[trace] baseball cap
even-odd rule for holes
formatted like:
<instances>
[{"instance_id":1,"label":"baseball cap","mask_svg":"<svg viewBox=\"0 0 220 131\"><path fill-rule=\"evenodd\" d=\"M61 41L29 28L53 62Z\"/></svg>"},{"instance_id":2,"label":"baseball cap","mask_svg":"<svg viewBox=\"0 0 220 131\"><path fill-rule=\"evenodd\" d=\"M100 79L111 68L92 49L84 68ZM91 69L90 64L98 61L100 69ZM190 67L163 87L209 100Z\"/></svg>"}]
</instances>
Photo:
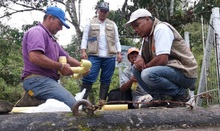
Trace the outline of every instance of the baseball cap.
<instances>
[{"instance_id":1,"label":"baseball cap","mask_svg":"<svg viewBox=\"0 0 220 131\"><path fill-rule=\"evenodd\" d=\"M52 7L48 7L46 10L46 14L50 14L58 18L67 29L68 29L71 27L66 23L66 19L65 14L63 10L55 6L50 6Z\"/></svg>"},{"instance_id":2,"label":"baseball cap","mask_svg":"<svg viewBox=\"0 0 220 131\"><path fill-rule=\"evenodd\" d=\"M109 11L109 3L105 2L101 2L98 6L98 9L102 9L108 11Z\"/></svg>"},{"instance_id":3,"label":"baseball cap","mask_svg":"<svg viewBox=\"0 0 220 131\"><path fill-rule=\"evenodd\" d=\"M123 26L127 27L130 26L131 23L139 18L143 17L147 17L148 16L152 17L152 15L148 10L144 9L138 9L132 13L130 17L130 20Z\"/></svg>"},{"instance_id":4,"label":"baseball cap","mask_svg":"<svg viewBox=\"0 0 220 131\"><path fill-rule=\"evenodd\" d=\"M139 54L139 49L135 47L132 47L128 49L127 56L131 53L134 52L138 52Z\"/></svg>"}]
</instances>

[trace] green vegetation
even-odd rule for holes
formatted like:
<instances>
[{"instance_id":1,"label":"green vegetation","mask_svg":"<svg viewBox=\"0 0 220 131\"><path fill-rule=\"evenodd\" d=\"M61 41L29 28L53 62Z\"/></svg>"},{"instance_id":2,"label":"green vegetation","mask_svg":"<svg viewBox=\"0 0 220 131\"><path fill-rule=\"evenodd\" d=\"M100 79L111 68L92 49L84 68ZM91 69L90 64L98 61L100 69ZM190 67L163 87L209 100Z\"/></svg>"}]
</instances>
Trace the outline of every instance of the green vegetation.
<instances>
[{"instance_id":1,"label":"green vegetation","mask_svg":"<svg viewBox=\"0 0 220 131\"><path fill-rule=\"evenodd\" d=\"M0 23L0 70L0 93L1 91L0 99L7 100L11 102L13 102L17 100L19 98L22 91L21 88L20 80L20 76L22 68L21 48L21 41L22 33L18 33L20 32L16 29L13 29L8 26L5 26Z\"/></svg>"}]
</instances>

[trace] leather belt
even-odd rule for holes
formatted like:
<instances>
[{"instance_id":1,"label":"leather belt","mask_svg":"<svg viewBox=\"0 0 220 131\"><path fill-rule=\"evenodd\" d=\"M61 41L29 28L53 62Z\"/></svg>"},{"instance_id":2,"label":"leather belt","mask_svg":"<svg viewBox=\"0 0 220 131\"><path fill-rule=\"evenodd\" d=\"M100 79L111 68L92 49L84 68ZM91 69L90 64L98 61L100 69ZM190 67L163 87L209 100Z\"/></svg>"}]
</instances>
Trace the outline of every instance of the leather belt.
<instances>
[{"instance_id":1,"label":"leather belt","mask_svg":"<svg viewBox=\"0 0 220 131\"><path fill-rule=\"evenodd\" d=\"M22 80L25 80L29 78L35 77L39 77L43 75L34 74L32 74L27 76Z\"/></svg>"}]
</instances>

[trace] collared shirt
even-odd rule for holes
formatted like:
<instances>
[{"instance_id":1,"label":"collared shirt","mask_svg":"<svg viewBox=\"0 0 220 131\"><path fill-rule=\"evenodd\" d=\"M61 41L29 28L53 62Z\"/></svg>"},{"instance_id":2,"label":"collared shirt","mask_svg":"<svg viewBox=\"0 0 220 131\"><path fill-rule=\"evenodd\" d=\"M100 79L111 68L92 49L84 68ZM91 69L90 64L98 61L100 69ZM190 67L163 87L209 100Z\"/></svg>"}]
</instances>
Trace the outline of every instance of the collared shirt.
<instances>
[{"instance_id":1,"label":"collared shirt","mask_svg":"<svg viewBox=\"0 0 220 131\"><path fill-rule=\"evenodd\" d=\"M40 51L42 51L44 55L51 59L58 62L59 56L68 56L68 53L62 49L53 36L42 24L38 24L37 26L33 27L27 31L24 35L22 43L22 53L24 64L23 72L21 78L22 79L31 74L36 74L52 78L56 80L57 80L61 77L60 76L57 71L58 70L52 69L44 68L34 64L29 61L29 57L28 56L29 52L37 50Z\"/></svg>"},{"instance_id":2,"label":"collared shirt","mask_svg":"<svg viewBox=\"0 0 220 131\"><path fill-rule=\"evenodd\" d=\"M105 21L103 22L100 21L100 32L99 47L99 56L102 57L109 57L108 54L108 48L106 39L105 34L106 36L105 31ZM82 40L81 47L81 49L85 49L87 48L88 34L89 36L90 26L90 21L88 21L85 26L84 29ZM118 29L115 23L114 22L115 36L115 41L117 52L121 52L121 47L119 39Z\"/></svg>"}]
</instances>

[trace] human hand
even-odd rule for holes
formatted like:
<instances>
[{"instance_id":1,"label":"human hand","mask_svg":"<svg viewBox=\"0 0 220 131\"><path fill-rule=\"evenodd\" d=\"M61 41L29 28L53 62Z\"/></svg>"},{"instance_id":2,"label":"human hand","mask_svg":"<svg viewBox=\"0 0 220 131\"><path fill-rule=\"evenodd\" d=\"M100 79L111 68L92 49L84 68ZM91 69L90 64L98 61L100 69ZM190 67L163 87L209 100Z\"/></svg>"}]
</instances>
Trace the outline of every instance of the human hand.
<instances>
[{"instance_id":1,"label":"human hand","mask_svg":"<svg viewBox=\"0 0 220 131\"><path fill-rule=\"evenodd\" d=\"M90 72L90 68L89 70L82 74L83 77L87 76Z\"/></svg>"},{"instance_id":2,"label":"human hand","mask_svg":"<svg viewBox=\"0 0 220 131\"><path fill-rule=\"evenodd\" d=\"M122 57L120 51L117 55L117 61L118 63L122 62Z\"/></svg>"},{"instance_id":3,"label":"human hand","mask_svg":"<svg viewBox=\"0 0 220 131\"><path fill-rule=\"evenodd\" d=\"M73 75L74 72L72 71L69 64L64 64L63 68L60 70L59 70L62 75L67 76Z\"/></svg>"},{"instance_id":4,"label":"human hand","mask_svg":"<svg viewBox=\"0 0 220 131\"><path fill-rule=\"evenodd\" d=\"M87 54L85 50L84 49L81 53L81 59L88 59L88 58Z\"/></svg>"},{"instance_id":5,"label":"human hand","mask_svg":"<svg viewBox=\"0 0 220 131\"><path fill-rule=\"evenodd\" d=\"M136 60L134 62L134 66L136 70L141 71L146 68L146 66L144 60L141 56L138 56Z\"/></svg>"},{"instance_id":6,"label":"human hand","mask_svg":"<svg viewBox=\"0 0 220 131\"><path fill-rule=\"evenodd\" d=\"M137 82L136 78L133 76L131 76L130 80L133 82Z\"/></svg>"}]
</instances>

